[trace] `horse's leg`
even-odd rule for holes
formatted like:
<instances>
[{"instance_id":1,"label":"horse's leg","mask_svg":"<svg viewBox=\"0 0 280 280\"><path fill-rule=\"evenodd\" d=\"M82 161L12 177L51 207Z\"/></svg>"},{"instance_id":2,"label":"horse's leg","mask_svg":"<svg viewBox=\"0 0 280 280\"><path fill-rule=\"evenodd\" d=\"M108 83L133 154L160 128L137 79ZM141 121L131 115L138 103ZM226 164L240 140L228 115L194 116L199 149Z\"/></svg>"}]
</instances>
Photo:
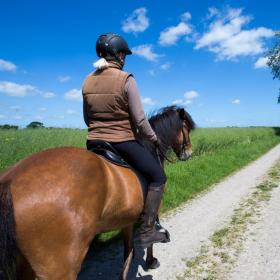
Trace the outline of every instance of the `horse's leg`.
<instances>
[{"instance_id":1,"label":"horse's leg","mask_svg":"<svg viewBox=\"0 0 280 280\"><path fill-rule=\"evenodd\" d=\"M153 245L147 248L147 250L146 265L148 269L155 269L159 267L160 265L160 261L159 263L158 259L153 256ZM157 217L156 222L156 226L157 230L165 233L168 239L170 239L170 235L168 231L164 228L161 225L159 221L159 217Z\"/></svg>"},{"instance_id":2,"label":"horse's leg","mask_svg":"<svg viewBox=\"0 0 280 280\"><path fill-rule=\"evenodd\" d=\"M30 265L22 255L23 254L19 253L17 254L16 263L16 271L17 279L24 280L34 280L35 278L35 274Z\"/></svg>"},{"instance_id":3,"label":"horse's leg","mask_svg":"<svg viewBox=\"0 0 280 280\"><path fill-rule=\"evenodd\" d=\"M123 266L119 279L122 280L126 280L132 260L134 255L133 238L133 225L130 225L130 226L123 228L122 231L123 236L124 240L124 262Z\"/></svg>"},{"instance_id":4,"label":"horse's leg","mask_svg":"<svg viewBox=\"0 0 280 280\"><path fill-rule=\"evenodd\" d=\"M82 235L79 228L75 228L65 227L62 223L60 227L56 227L55 233L48 232L49 226L45 224L45 231L48 235L39 234L25 235L23 241L23 236L21 236L20 245L23 244L22 252L27 261L29 262L37 278L41 280L76 280L86 253L87 253L90 241L93 237L93 234L84 231Z\"/></svg>"},{"instance_id":5,"label":"horse's leg","mask_svg":"<svg viewBox=\"0 0 280 280\"><path fill-rule=\"evenodd\" d=\"M155 269L159 267L160 265L160 261L159 263L158 259L153 256L153 245L151 245L151 246L147 248L146 263L147 270L148 269Z\"/></svg>"},{"instance_id":6,"label":"horse's leg","mask_svg":"<svg viewBox=\"0 0 280 280\"><path fill-rule=\"evenodd\" d=\"M43 280L76 280L81 267L82 262L85 256L88 249L85 245L86 244L78 243L74 245L76 246L71 246L71 248L57 248L57 255L55 251L48 252L45 247L42 252L47 256L48 255L52 257L52 260L48 259L45 261L47 262L41 261L35 265L34 270L38 279Z\"/></svg>"}]
</instances>

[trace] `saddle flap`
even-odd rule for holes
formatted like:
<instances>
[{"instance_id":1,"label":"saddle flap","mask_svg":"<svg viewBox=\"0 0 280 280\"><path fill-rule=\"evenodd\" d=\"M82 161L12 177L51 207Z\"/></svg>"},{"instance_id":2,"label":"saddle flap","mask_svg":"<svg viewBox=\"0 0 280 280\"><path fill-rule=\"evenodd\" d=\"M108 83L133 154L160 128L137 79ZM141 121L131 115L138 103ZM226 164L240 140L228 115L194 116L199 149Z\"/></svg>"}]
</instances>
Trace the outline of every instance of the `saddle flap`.
<instances>
[{"instance_id":1,"label":"saddle flap","mask_svg":"<svg viewBox=\"0 0 280 280\"><path fill-rule=\"evenodd\" d=\"M129 167L130 169L130 166L122 157L118 152L109 142L98 140L94 140L90 142L90 146L89 149L93 152L104 157L108 160L113 163L124 167Z\"/></svg>"}]
</instances>

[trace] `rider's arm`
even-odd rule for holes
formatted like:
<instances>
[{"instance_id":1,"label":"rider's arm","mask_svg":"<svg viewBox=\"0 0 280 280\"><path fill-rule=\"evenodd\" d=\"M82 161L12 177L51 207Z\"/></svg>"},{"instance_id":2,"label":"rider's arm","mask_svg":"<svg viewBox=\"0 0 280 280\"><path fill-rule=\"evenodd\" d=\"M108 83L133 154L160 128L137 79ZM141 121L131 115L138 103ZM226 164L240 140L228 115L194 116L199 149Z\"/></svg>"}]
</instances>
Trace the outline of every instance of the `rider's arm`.
<instances>
[{"instance_id":1,"label":"rider's arm","mask_svg":"<svg viewBox=\"0 0 280 280\"><path fill-rule=\"evenodd\" d=\"M127 79L125 86L125 91L127 95L128 99L128 104L130 112L131 117L134 125L139 131L141 135L153 142L157 141L157 137L146 117L144 113L137 86L135 79L131 76Z\"/></svg>"}]
</instances>

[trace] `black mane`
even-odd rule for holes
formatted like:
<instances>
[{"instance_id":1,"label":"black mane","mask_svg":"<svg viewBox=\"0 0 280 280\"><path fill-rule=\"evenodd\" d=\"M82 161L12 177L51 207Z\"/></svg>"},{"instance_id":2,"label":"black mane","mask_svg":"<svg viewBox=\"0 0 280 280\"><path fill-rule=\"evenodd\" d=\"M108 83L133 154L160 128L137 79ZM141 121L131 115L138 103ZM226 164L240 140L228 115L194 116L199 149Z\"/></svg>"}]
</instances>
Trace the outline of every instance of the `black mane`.
<instances>
[{"instance_id":1,"label":"black mane","mask_svg":"<svg viewBox=\"0 0 280 280\"><path fill-rule=\"evenodd\" d=\"M149 121L158 138L160 139L160 156L162 161L170 147L174 142L179 132L182 128L183 122L182 120L185 120L190 130L192 130L195 128L195 124L190 115L182 108L175 106L169 106L162 108L155 112L149 117ZM153 149L151 146L147 145L148 149Z\"/></svg>"}]
</instances>

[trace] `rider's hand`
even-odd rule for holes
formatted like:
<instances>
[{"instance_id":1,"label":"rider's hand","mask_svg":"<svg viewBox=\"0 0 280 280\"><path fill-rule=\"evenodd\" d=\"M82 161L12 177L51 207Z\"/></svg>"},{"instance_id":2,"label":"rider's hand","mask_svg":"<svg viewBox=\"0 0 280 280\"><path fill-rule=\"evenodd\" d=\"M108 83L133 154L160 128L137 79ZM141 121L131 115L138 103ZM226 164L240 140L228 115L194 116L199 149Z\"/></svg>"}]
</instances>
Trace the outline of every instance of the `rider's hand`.
<instances>
[{"instance_id":1,"label":"rider's hand","mask_svg":"<svg viewBox=\"0 0 280 280\"><path fill-rule=\"evenodd\" d=\"M158 137L157 139L154 143L155 147L158 148L160 147L161 143L160 139Z\"/></svg>"}]
</instances>

